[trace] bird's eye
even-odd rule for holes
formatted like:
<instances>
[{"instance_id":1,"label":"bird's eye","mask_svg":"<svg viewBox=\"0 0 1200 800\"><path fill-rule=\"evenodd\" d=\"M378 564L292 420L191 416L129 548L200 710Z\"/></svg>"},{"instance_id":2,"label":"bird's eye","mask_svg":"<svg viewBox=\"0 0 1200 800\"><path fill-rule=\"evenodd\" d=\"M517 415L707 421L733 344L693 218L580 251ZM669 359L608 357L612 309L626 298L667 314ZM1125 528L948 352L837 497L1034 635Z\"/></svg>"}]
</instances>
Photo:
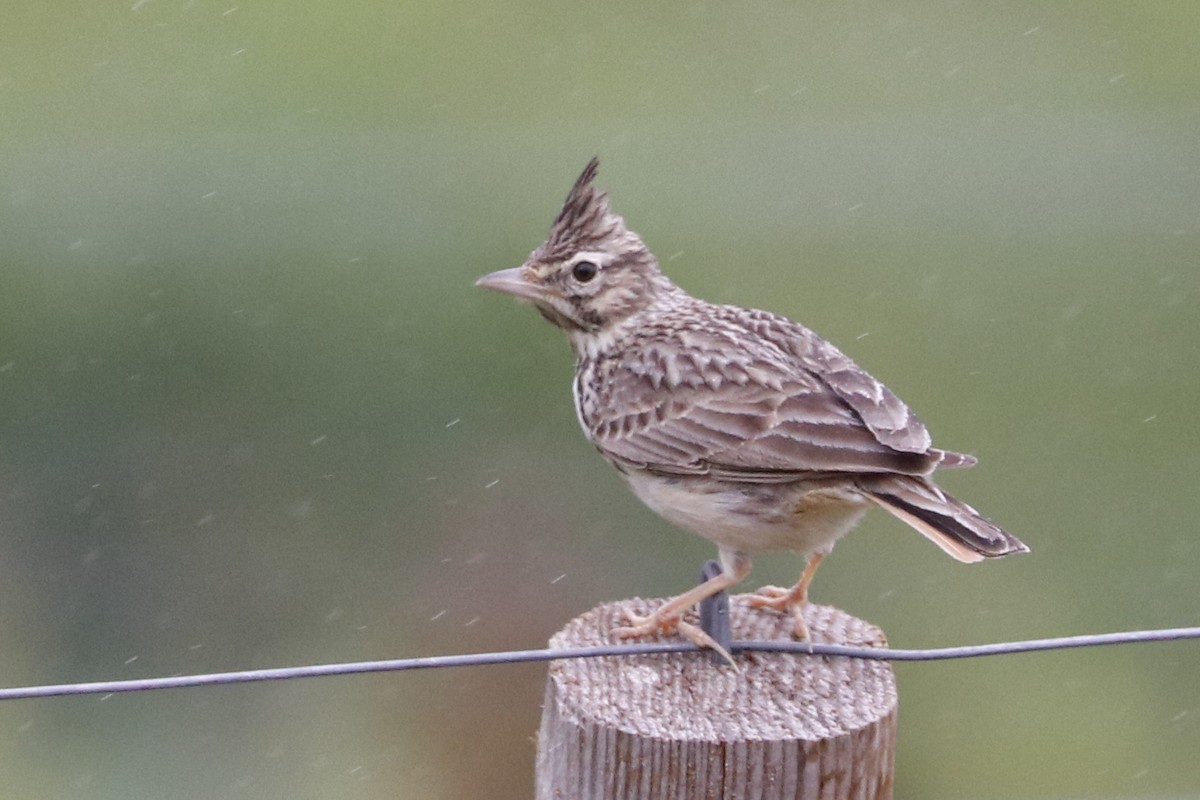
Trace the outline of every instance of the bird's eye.
<instances>
[{"instance_id":1,"label":"bird's eye","mask_svg":"<svg viewBox=\"0 0 1200 800\"><path fill-rule=\"evenodd\" d=\"M598 271L597 265L589 261L580 261L573 266L572 271L572 275L577 282L586 283L592 280L596 275Z\"/></svg>"}]
</instances>

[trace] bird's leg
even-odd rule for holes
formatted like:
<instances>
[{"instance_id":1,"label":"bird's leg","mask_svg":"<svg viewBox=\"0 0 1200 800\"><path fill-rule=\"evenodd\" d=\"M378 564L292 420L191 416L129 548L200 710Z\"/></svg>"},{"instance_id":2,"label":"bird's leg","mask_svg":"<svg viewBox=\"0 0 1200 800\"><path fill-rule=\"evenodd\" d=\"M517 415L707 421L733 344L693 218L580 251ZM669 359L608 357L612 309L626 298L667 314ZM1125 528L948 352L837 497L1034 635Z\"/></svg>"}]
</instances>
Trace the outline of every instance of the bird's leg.
<instances>
[{"instance_id":1,"label":"bird's leg","mask_svg":"<svg viewBox=\"0 0 1200 800\"><path fill-rule=\"evenodd\" d=\"M641 615L626 611L625 615L628 625L616 628L612 632L619 638L630 638L662 632L669 635L677 630L698 646L712 648L729 658L722 648L700 628L682 620L684 614L701 601L742 581L750 571L751 561L748 555L721 547L719 556L722 572L688 591L669 600L649 615Z\"/></svg>"},{"instance_id":2,"label":"bird's leg","mask_svg":"<svg viewBox=\"0 0 1200 800\"><path fill-rule=\"evenodd\" d=\"M762 587L759 591L746 597L749 603L753 608L766 608L789 613L793 619L793 634L799 640L811 642L808 627L803 615L803 609L807 602L808 588L825 554L817 552L810 555L805 568L796 585L789 589L773 586Z\"/></svg>"}]
</instances>

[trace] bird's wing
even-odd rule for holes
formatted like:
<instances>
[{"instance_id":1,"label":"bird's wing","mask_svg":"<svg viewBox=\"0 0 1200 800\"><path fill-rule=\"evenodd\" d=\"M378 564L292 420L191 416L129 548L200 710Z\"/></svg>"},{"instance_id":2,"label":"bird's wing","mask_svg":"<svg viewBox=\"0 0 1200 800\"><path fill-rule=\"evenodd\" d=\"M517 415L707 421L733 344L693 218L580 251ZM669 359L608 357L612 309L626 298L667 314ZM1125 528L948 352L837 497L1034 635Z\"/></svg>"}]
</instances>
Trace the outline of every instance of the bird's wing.
<instances>
[{"instance_id":1,"label":"bird's wing","mask_svg":"<svg viewBox=\"0 0 1200 800\"><path fill-rule=\"evenodd\" d=\"M817 379L854 411L879 442L896 450L913 453L924 453L930 449L931 439L926 428L897 396L834 346L810 330L781 316L761 311L752 311L745 315L743 322L748 331L784 349L795 357L801 367Z\"/></svg>"},{"instance_id":2,"label":"bird's wing","mask_svg":"<svg viewBox=\"0 0 1200 800\"><path fill-rule=\"evenodd\" d=\"M830 345L825 349L808 344L794 349L773 344L778 335L764 341L750 336L753 346L732 346L733 339L692 330L683 341L627 348L621 356L579 374L580 417L598 448L613 461L668 474L710 474L741 481L770 482L793 479L802 473L889 472L917 475L930 473L942 458L942 452L928 447L928 435L899 399Z\"/></svg>"}]
</instances>

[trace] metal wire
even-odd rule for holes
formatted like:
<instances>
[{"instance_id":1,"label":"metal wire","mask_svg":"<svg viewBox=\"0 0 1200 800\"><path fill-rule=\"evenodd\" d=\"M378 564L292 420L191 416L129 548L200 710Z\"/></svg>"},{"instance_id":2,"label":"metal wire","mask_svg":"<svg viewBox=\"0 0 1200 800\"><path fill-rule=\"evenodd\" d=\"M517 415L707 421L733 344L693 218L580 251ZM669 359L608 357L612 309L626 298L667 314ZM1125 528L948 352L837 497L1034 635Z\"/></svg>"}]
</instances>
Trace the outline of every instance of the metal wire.
<instances>
[{"instance_id":1,"label":"metal wire","mask_svg":"<svg viewBox=\"0 0 1200 800\"><path fill-rule=\"evenodd\" d=\"M290 667L156 678L60 684L0 689L0 701L51 696L116 693L369 673L539 662L565 659L705 652L694 645L681 643L653 643L562 649L523 650ZM732 653L775 652L807 656L825 656L894 661L933 661L1125 644L1200 639L1200 627L1190 627L1087 635L931 649L877 649L797 642L733 641Z\"/></svg>"}]
</instances>

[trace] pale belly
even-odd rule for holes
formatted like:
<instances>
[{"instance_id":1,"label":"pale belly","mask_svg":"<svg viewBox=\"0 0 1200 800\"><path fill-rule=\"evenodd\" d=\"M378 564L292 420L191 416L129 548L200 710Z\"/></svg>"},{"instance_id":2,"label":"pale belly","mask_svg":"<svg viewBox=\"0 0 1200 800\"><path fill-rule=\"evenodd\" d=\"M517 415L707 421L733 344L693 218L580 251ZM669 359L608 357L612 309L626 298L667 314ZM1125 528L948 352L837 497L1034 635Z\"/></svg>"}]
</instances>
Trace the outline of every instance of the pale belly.
<instances>
[{"instance_id":1,"label":"pale belly","mask_svg":"<svg viewBox=\"0 0 1200 800\"><path fill-rule=\"evenodd\" d=\"M635 494L649 507L665 519L725 547L746 553L774 550L790 550L804 553L827 552L838 539L854 527L872 503L852 487L832 485L829 481L803 481L787 484L739 484L702 477L669 478L633 472L624 474Z\"/></svg>"}]
</instances>

